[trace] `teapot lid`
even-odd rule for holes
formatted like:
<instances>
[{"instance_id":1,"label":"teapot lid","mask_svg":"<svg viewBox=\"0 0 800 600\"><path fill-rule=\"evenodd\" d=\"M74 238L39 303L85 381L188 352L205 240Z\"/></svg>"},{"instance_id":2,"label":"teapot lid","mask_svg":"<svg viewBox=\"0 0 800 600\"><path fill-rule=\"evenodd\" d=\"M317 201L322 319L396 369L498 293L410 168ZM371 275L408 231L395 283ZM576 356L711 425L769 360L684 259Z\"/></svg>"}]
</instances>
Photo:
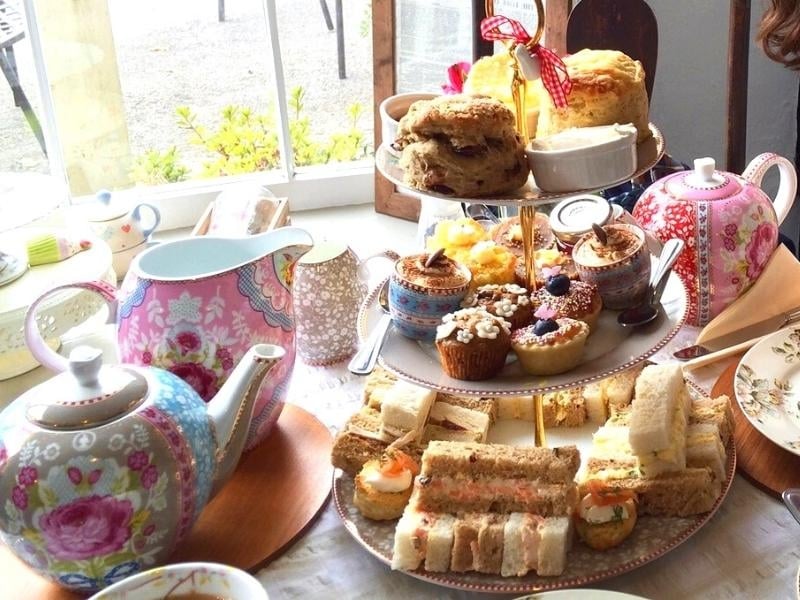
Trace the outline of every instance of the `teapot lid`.
<instances>
[{"instance_id":1,"label":"teapot lid","mask_svg":"<svg viewBox=\"0 0 800 600\"><path fill-rule=\"evenodd\" d=\"M88 207L88 213L87 217L90 222L102 222L118 218L126 214L127 210L124 206L118 203L116 204L112 202L112 195L110 191L106 190L100 190L95 195L97 202L91 203Z\"/></svg>"},{"instance_id":2,"label":"teapot lid","mask_svg":"<svg viewBox=\"0 0 800 600\"><path fill-rule=\"evenodd\" d=\"M116 419L132 411L146 399L148 392L147 380L138 370L102 364L102 350L87 346L79 346L72 350L68 358L68 370L35 387L27 393L26 416L29 421L43 428L57 430L75 430L99 426Z\"/></svg>"},{"instance_id":3,"label":"teapot lid","mask_svg":"<svg viewBox=\"0 0 800 600\"><path fill-rule=\"evenodd\" d=\"M670 197L686 200L721 200L737 196L741 193L743 186L741 178L730 173L715 170L715 160L710 157L694 159L694 169L677 173L666 178L664 182L665 191Z\"/></svg>"}]
</instances>

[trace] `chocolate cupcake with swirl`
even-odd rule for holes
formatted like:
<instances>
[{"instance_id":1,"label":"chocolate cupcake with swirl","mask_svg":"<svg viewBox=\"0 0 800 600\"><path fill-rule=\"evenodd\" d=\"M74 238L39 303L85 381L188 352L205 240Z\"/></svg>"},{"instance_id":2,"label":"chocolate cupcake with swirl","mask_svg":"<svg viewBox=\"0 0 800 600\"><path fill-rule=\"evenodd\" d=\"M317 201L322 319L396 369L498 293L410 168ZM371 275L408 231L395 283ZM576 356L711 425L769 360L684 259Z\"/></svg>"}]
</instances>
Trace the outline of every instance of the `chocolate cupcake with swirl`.
<instances>
[{"instance_id":1,"label":"chocolate cupcake with swirl","mask_svg":"<svg viewBox=\"0 0 800 600\"><path fill-rule=\"evenodd\" d=\"M528 290L518 285L509 283L510 284L489 284L478 287L475 291L468 294L461 304L462 308L483 308L489 313L507 320L510 324L510 329L514 330L529 324L533 321L533 310Z\"/></svg>"},{"instance_id":2,"label":"chocolate cupcake with swirl","mask_svg":"<svg viewBox=\"0 0 800 600\"><path fill-rule=\"evenodd\" d=\"M560 266L542 269L545 276L545 285L537 290L531 297L534 313L540 306L546 306L554 310L557 318L569 318L585 322L589 326L590 333L596 330L598 318L603 306L601 297L596 286L585 282L572 280L562 272Z\"/></svg>"}]
</instances>

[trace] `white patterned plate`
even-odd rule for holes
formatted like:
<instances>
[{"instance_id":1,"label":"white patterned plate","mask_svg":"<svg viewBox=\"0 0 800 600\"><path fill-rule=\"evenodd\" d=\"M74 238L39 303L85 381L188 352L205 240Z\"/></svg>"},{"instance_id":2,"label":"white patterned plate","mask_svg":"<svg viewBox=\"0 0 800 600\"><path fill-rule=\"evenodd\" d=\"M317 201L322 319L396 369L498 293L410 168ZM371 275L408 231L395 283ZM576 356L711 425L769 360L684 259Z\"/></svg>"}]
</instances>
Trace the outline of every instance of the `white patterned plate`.
<instances>
[{"instance_id":1,"label":"white patterned plate","mask_svg":"<svg viewBox=\"0 0 800 600\"><path fill-rule=\"evenodd\" d=\"M707 523L717 510L729 491L736 464L734 444L730 443L728 449L727 480L718 499L710 512L692 517L656 517L646 516L639 518L631 536L616 548L603 552L593 550L576 541L568 554L567 567L559 577L542 577L532 574L522 577L505 577L475 573L434 573L419 569L406 574L442 586L479 592L528 594L535 592L589 585L633 570L663 555L685 541ZM352 478L337 469L333 482L334 503L346 529L365 549L388 565L391 561L396 521L381 522L365 519L353 504L354 483ZM498 421L490 431L490 443L532 444L532 424L519 421ZM568 444L576 444L584 457L590 444L592 434L597 428L595 424L574 429L562 428L547 430L547 442L550 447Z\"/></svg>"},{"instance_id":2,"label":"white patterned plate","mask_svg":"<svg viewBox=\"0 0 800 600\"><path fill-rule=\"evenodd\" d=\"M432 197L459 202L473 202L477 200L490 205L504 205L517 206L529 204L537 205L554 203L563 198L578 194L596 192L639 177L656 165L664 153L665 145L663 136L659 129L651 123L650 128L653 136L637 146L637 170L632 176L606 185L601 188L570 191L571 192L546 192L536 187L533 177L529 176L528 182L521 188L510 194L494 197L470 198L463 198L410 188L403 181L403 172L398 163L398 159L386 150L385 145L380 145L375 155L375 164L380 173L397 186L412 192L422 194L427 197Z\"/></svg>"},{"instance_id":3,"label":"white patterned plate","mask_svg":"<svg viewBox=\"0 0 800 600\"><path fill-rule=\"evenodd\" d=\"M742 359L735 373L735 395L741 409L752 425L775 444L795 454L800 456L800 327L790 327L778 331L761 340L748 351Z\"/></svg>"},{"instance_id":4,"label":"white patterned plate","mask_svg":"<svg viewBox=\"0 0 800 600\"><path fill-rule=\"evenodd\" d=\"M648 600L640 596L600 589L571 589L539 593L523 596L513 599L516 600Z\"/></svg>"},{"instance_id":5,"label":"white patterned plate","mask_svg":"<svg viewBox=\"0 0 800 600\"><path fill-rule=\"evenodd\" d=\"M462 395L525 395L575 387L626 370L653 355L670 341L682 326L687 302L685 289L676 275L671 273L662 300L662 308L656 320L650 324L636 329L621 327L616 320L619 311L602 310L598 324L598 330L589 337L580 364L568 372L559 375L540 377L526 374L516 360L509 360L498 376L486 381L467 381L451 378L443 372L436 349L432 343L419 342L405 337L390 326L379 359L380 364L400 378L437 390ZM362 304L358 319L359 336L364 341L383 313L377 301L382 282L368 296Z\"/></svg>"}]
</instances>

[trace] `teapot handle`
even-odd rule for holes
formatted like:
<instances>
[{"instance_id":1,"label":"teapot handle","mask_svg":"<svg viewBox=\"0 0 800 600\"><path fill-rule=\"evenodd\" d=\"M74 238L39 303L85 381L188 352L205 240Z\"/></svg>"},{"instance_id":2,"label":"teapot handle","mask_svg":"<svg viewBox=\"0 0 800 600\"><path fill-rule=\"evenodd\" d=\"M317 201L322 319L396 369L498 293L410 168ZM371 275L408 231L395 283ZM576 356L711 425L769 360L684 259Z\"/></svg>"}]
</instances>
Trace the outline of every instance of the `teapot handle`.
<instances>
[{"instance_id":1,"label":"teapot handle","mask_svg":"<svg viewBox=\"0 0 800 600\"><path fill-rule=\"evenodd\" d=\"M27 310L24 325L25 340L30 351L40 364L56 372L66 371L69 367L69 360L48 346L41 334L35 317L38 306L48 297L55 292L78 288L95 292L102 296L109 304L116 300L116 289L108 283L99 281L77 282L55 287L44 293L35 300Z\"/></svg>"},{"instance_id":2,"label":"teapot handle","mask_svg":"<svg viewBox=\"0 0 800 600\"><path fill-rule=\"evenodd\" d=\"M772 153L762 153L754 158L748 165L743 173L742 177L760 188L762 180L766 172L773 166L777 166L780 174L780 180L778 192L773 202L777 217L778 226L782 223L788 214L794 202L797 189L797 176L794 165L788 159Z\"/></svg>"},{"instance_id":3,"label":"teapot handle","mask_svg":"<svg viewBox=\"0 0 800 600\"><path fill-rule=\"evenodd\" d=\"M132 210L132 219L138 223L141 223L141 208L147 208L152 212L154 221L152 226L147 229L142 228L142 234L146 241L159 225L161 217L160 212L155 206L145 203L140 203Z\"/></svg>"},{"instance_id":4,"label":"teapot handle","mask_svg":"<svg viewBox=\"0 0 800 600\"><path fill-rule=\"evenodd\" d=\"M364 282L368 281L370 273L369 270L368 263L377 258L382 258L387 259L394 263L400 258L399 254L389 249L386 249L358 260L358 276L360 281Z\"/></svg>"}]
</instances>

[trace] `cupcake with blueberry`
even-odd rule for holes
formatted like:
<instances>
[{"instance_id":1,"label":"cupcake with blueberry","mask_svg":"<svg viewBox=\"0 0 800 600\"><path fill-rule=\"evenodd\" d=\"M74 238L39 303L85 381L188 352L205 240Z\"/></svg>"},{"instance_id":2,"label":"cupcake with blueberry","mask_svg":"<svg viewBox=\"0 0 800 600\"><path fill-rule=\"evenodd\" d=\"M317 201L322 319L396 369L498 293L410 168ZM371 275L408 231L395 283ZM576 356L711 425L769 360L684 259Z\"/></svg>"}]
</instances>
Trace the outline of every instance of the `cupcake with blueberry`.
<instances>
[{"instance_id":1,"label":"cupcake with blueberry","mask_svg":"<svg viewBox=\"0 0 800 600\"><path fill-rule=\"evenodd\" d=\"M506 357L510 349L510 324L504 319L494 315L481 308L474 307L462 309L444 316L437 330L435 344L440 356L443 369L449 376L456 379L476 381L488 379L498 374L504 366Z\"/></svg>"},{"instance_id":2,"label":"cupcake with blueberry","mask_svg":"<svg viewBox=\"0 0 800 600\"><path fill-rule=\"evenodd\" d=\"M585 322L569 318L555 318L556 311L546 306L540 306L534 314L539 319L536 323L514 331L511 336L511 345L519 360L520 365L525 372L534 375L552 375L569 371L579 363L590 330Z\"/></svg>"},{"instance_id":3,"label":"cupcake with blueberry","mask_svg":"<svg viewBox=\"0 0 800 600\"><path fill-rule=\"evenodd\" d=\"M477 307L508 321L512 330L528 325L533 321L533 309L527 289L518 285L509 283L510 284L489 284L481 286L473 292L469 293L462 303L461 307L468 308Z\"/></svg>"},{"instance_id":4,"label":"cupcake with blueberry","mask_svg":"<svg viewBox=\"0 0 800 600\"><path fill-rule=\"evenodd\" d=\"M596 330L598 318L603 306L601 297L596 286L582 281L571 280L566 274L562 273L560 267L544 268L545 280L545 285L532 294L531 299L534 311L542 306L547 306L556 312L556 318L567 318L579 320L585 322L589 327L590 332Z\"/></svg>"}]
</instances>

